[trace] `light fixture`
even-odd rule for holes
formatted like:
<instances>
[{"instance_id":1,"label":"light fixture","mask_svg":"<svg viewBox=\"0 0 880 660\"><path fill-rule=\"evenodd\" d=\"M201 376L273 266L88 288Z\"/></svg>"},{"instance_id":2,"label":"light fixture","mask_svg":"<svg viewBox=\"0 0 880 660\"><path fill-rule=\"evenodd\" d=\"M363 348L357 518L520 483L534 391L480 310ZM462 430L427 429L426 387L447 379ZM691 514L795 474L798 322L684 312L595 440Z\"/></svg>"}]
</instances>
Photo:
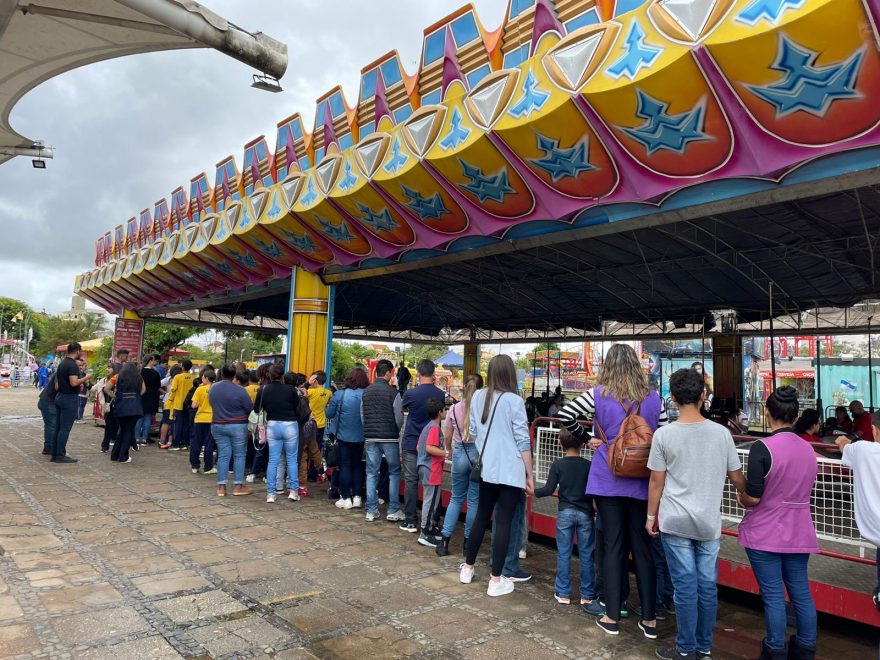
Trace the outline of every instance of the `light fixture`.
<instances>
[{"instance_id":1,"label":"light fixture","mask_svg":"<svg viewBox=\"0 0 880 660\"><path fill-rule=\"evenodd\" d=\"M278 79L268 74L253 74L253 81L251 87L261 90L276 93L283 91Z\"/></svg>"},{"instance_id":2,"label":"light fixture","mask_svg":"<svg viewBox=\"0 0 880 660\"><path fill-rule=\"evenodd\" d=\"M32 164L33 168L38 169L46 169L46 161L41 158L37 158L32 160Z\"/></svg>"}]
</instances>

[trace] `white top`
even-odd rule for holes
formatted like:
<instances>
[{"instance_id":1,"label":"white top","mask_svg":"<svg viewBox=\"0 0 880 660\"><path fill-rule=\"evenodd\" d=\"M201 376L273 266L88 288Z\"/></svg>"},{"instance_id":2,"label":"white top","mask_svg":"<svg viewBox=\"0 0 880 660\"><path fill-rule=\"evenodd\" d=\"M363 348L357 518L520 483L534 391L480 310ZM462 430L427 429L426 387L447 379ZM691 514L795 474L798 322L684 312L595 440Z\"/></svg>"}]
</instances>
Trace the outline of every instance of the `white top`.
<instances>
[{"instance_id":1,"label":"white top","mask_svg":"<svg viewBox=\"0 0 880 660\"><path fill-rule=\"evenodd\" d=\"M862 536L873 544L880 546L880 444L869 441L860 441L844 446L841 463L852 468L854 479L854 489L855 517L858 528Z\"/></svg>"}]
</instances>

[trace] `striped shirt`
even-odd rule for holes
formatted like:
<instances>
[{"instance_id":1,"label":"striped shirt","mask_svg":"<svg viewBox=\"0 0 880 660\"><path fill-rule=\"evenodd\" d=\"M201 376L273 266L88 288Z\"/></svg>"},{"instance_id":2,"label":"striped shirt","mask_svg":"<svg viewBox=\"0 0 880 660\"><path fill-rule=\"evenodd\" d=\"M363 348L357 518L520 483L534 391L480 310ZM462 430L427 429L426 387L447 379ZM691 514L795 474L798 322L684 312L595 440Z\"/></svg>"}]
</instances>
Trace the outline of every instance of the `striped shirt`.
<instances>
[{"instance_id":1,"label":"striped shirt","mask_svg":"<svg viewBox=\"0 0 880 660\"><path fill-rule=\"evenodd\" d=\"M595 413L594 389L590 389L573 400L566 403L559 412L558 416L563 426L576 437L585 442L590 438L588 431L578 423L578 417L581 416L592 419ZM658 426L663 426L669 423L665 402L661 400L661 407Z\"/></svg>"}]
</instances>

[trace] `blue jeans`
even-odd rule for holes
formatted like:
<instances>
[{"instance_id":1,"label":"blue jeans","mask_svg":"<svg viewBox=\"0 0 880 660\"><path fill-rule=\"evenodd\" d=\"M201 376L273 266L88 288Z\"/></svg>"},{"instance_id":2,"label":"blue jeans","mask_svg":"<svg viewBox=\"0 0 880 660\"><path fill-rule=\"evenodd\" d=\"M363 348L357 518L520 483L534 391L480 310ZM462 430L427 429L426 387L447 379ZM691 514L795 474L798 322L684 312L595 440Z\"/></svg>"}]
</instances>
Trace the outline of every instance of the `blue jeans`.
<instances>
[{"instance_id":1,"label":"blue jeans","mask_svg":"<svg viewBox=\"0 0 880 660\"><path fill-rule=\"evenodd\" d=\"M386 442L366 442L366 456L367 460L366 473L367 490L366 497L366 512L378 514L378 483L382 457L385 457L388 468L389 484L388 505L387 514L397 513L400 509L399 495L400 491L401 470L400 459L400 445L396 440Z\"/></svg>"},{"instance_id":2,"label":"blue jeans","mask_svg":"<svg viewBox=\"0 0 880 660\"><path fill-rule=\"evenodd\" d=\"M576 508L569 508L558 511L556 530L557 556L557 571L555 583L556 595L570 597L572 592L570 577L571 559L574 538L576 534L579 556L580 578L579 598L592 600L596 598L595 575L593 560L594 534L594 525L593 516Z\"/></svg>"},{"instance_id":3,"label":"blue jeans","mask_svg":"<svg viewBox=\"0 0 880 660\"><path fill-rule=\"evenodd\" d=\"M152 424L153 413L145 413L137 422L135 428L135 438L146 440L149 436L150 429Z\"/></svg>"},{"instance_id":4,"label":"blue jeans","mask_svg":"<svg viewBox=\"0 0 880 660\"><path fill-rule=\"evenodd\" d=\"M786 614L785 593L786 589L795 612L797 634L796 641L801 646L815 649L817 636L817 618L809 587L807 566L810 554L798 553L776 553L745 548L759 586L764 604L766 635L764 643L770 650L783 650L786 645Z\"/></svg>"},{"instance_id":5,"label":"blue jeans","mask_svg":"<svg viewBox=\"0 0 880 660\"><path fill-rule=\"evenodd\" d=\"M456 443L453 450L452 465L452 482L451 497L445 515L442 536L451 537L455 529L463 504L467 501L467 509L465 521L464 536L468 538L478 506L479 490L479 484L470 481L471 466L476 463L479 454L474 443Z\"/></svg>"},{"instance_id":6,"label":"blue jeans","mask_svg":"<svg viewBox=\"0 0 880 660\"><path fill-rule=\"evenodd\" d=\"M88 397L83 397L78 395L78 399L77 420L82 420L83 418L85 409L88 402Z\"/></svg>"},{"instance_id":7,"label":"blue jeans","mask_svg":"<svg viewBox=\"0 0 880 660\"><path fill-rule=\"evenodd\" d=\"M218 449L217 474L217 485L227 485L230 462L233 461L233 479L234 485L244 484L245 470L245 463L247 439L247 423L239 424L211 424L211 434L215 441Z\"/></svg>"},{"instance_id":8,"label":"blue jeans","mask_svg":"<svg viewBox=\"0 0 880 660\"><path fill-rule=\"evenodd\" d=\"M341 461L339 483L340 499L348 499L360 495L363 480L361 461L363 454L364 442L355 442L339 441L340 455Z\"/></svg>"},{"instance_id":9,"label":"blue jeans","mask_svg":"<svg viewBox=\"0 0 880 660\"><path fill-rule=\"evenodd\" d=\"M44 427L44 431L43 452L52 453L54 439L56 434L57 422L57 412L53 402L40 398L38 401L38 407L42 416Z\"/></svg>"},{"instance_id":10,"label":"blue jeans","mask_svg":"<svg viewBox=\"0 0 880 660\"><path fill-rule=\"evenodd\" d=\"M661 538L674 589L677 634L675 642L677 652L693 654L697 651L711 652L717 609L717 590L718 556L720 548L720 539L709 541L700 541L664 533Z\"/></svg>"},{"instance_id":11,"label":"blue jeans","mask_svg":"<svg viewBox=\"0 0 880 660\"><path fill-rule=\"evenodd\" d=\"M267 488L267 494L274 494L276 490L276 473L278 469L281 454L283 449L286 459L288 478L288 486L291 491L297 491L299 487L298 474L298 454L299 430L297 421L269 421L267 425L267 439L269 447L269 460L266 474Z\"/></svg>"},{"instance_id":12,"label":"blue jeans","mask_svg":"<svg viewBox=\"0 0 880 660\"><path fill-rule=\"evenodd\" d=\"M519 572L520 568L519 563L519 552L522 546L526 497L523 491L514 509L512 517L509 539L502 572L502 575L509 576ZM496 521L498 514L496 509L492 523L492 538L494 547L494 538L497 526Z\"/></svg>"},{"instance_id":13,"label":"blue jeans","mask_svg":"<svg viewBox=\"0 0 880 660\"><path fill-rule=\"evenodd\" d=\"M56 420L56 426L52 448L53 458L60 458L66 456L66 448L70 431L75 421L78 408L78 394L66 394L58 393L55 398Z\"/></svg>"},{"instance_id":14,"label":"blue jeans","mask_svg":"<svg viewBox=\"0 0 880 660\"><path fill-rule=\"evenodd\" d=\"M665 554L663 542L660 538L651 538L651 550L655 565L656 581L656 599L659 606L661 604L666 605L673 602L674 596L674 589L668 564Z\"/></svg>"}]
</instances>

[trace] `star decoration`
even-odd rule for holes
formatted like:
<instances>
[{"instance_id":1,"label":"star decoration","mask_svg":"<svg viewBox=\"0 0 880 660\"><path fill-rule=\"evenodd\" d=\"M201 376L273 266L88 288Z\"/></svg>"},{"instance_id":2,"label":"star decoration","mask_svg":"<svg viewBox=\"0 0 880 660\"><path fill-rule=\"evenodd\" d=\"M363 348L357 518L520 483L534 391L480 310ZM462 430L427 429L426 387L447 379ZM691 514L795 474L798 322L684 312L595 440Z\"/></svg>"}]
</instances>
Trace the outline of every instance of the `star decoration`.
<instances>
[{"instance_id":1,"label":"star decoration","mask_svg":"<svg viewBox=\"0 0 880 660\"><path fill-rule=\"evenodd\" d=\"M537 87L538 81L530 68L522 87L523 95L510 110L509 114L515 118L528 117L536 110L540 110L544 106L551 96L548 92L541 90Z\"/></svg>"},{"instance_id":2,"label":"star decoration","mask_svg":"<svg viewBox=\"0 0 880 660\"><path fill-rule=\"evenodd\" d=\"M390 174L396 174L398 170L408 162L408 157L403 153L400 145L399 138L396 138L392 146L392 156L384 167L383 169Z\"/></svg>"},{"instance_id":3,"label":"star decoration","mask_svg":"<svg viewBox=\"0 0 880 660\"><path fill-rule=\"evenodd\" d=\"M466 141L470 134L470 130L462 126L463 117L458 107L455 107L450 122L450 129L440 142L442 150L447 151L455 148Z\"/></svg>"},{"instance_id":4,"label":"star decoration","mask_svg":"<svg viewBox=\"0 0 880 660\"><path fill-rule=\"evenodd\" d=\"M624 133L644 146L649 156L659 151L665 150L683 154L690 142L711 140L711 137L702 130L705 119L705 100L701 100L689 111L675 115L668 114L668 103L656 100L640 89L637 92L639 105L636 114L646 120L643 124L634 128L619 127Z\"/></svg>"},{"instance_id":5,"label":"star decoration","mask_svg":"<svg viewBox=\"0 0 880 660\"><path fill-rule=\"evenodd\" d=\"M349 190L357 183L359 179L352 171L352 165L350 161L346 161L344 168L344 175L339 184L340 189L347 192Z\"/></svg>"},{"instance_id":6,"label":"star decoration","mask_svg":"<svg viewBox=\"0 0 880 660\"><path fill-rule=\"evenodd\" d=\"M346 242L351 241L355 238L344 221L337 226L330 221L315 213L314 216L326 236L332 240L339 242Z\"/></svg>"},{"instance_id":7,"label":"star decoration","mask_svg":"<svg viewBox=\"0 0 880 660\"><path fill-rule=\"evenodd\" d=\"M583 173L597 168L589 162L589 150L588 137L584 137L572 147L560 149L558 140L537 133L537 147L545 153L544 157L539 159L528 159L528 161L548 174L555 183L565 178L576 177Z\"/></svg>"},{"instance_id":8,"label":"star decoration","mask_svg":"<svg viewBox=\"0 0 880 660\"><path fill-rule=\"evenodd\" d=\"M392 218L388 209L384 208L379 212L375 212L368 206L357 201L355 201L356 206L361 214L358 218L360 221L369 226L375 231L391 233L400 225Z\"/></svg>"},{"instance_id":9,"label":"star decoration","mask_svg":"<svg viewBox=\"0 0 880 660\"><path fill-rule=\"evenodd\" d=\"M649 68L662 52L662 48L645 44L646 35L641 25L634 20L624 41L624 54L607 69L608 75L615 79L625 76L632 81L642 68Z\"/></svg>"},{"instance_id":10,"label":"star decoration","mask_svg":"<svg viewBox=\"0 0 880 660\"><path fill-rule=\"evenodd\" d=\"M480 202L493 201L502 204L507 194L516 193L516 189L510 188L507 168L503 167L495 175L484 175L481 169L470 165L459 158L464 176L471 181L467 184L460 184L461 188L477 197Z\"/></svg>"},{"instance_id":11,"label":"star decoration","mask_svg":"<svg viewBox=\"0 0 880 660\"><path fill-rule=\"evenodd\" d=\"M778 55L771 68L784 74L782 78L768 86L747 85L748 89L758 97L774 106L777 119L802 111L817 117L824 117L833 103L840 99L860 98L861 94L855 89L865 50L861 48L844 61L824 66L815 66L819 53L800 46L785 35L781 35Z\"/></svg>"},{"instance_id":12,"label":"star decoration","mask_svg":"<svg viewBox=\"0 0 880 660\"><path fill-rule=\"evenodd\" d=\"M417 191L410 188L402 184L402 192L408 199L406 206L416 214L421 221L434 220L439 220L443 215L451 213L444 203L442 196L436 192L431 197L424 197Z\"/></svg>"},{"instance_id":13,"label":"star decoration","mask_svg":"<svg viewBox=\"0 0 880 660\"><path fill-rule=\"evenodd\" d=\"M764 18L775 26L783 14L790 9L798 9L803 6L805 0L754 0L737 15L736 20L751 26L755 25Z\"/></svg>"}]
</instances>

